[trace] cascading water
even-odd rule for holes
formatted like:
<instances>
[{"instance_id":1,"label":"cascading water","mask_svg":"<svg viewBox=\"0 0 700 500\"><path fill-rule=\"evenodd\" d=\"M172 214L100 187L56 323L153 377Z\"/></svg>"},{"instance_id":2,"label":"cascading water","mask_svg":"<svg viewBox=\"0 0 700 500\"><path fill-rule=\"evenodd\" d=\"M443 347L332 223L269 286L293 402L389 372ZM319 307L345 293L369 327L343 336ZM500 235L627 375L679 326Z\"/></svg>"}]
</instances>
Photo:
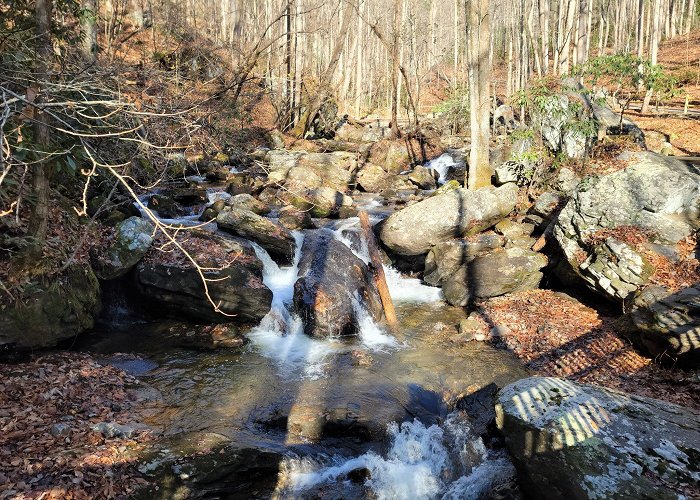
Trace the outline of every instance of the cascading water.
<instances>
[{"instance_id":1,"label":"cascading water","mask_svg":"<svg viewBox=\"0 0 700 500\"><path fill-rule=\"evenodd\" d=\"M426 168L434 170L439 174L438 183L440 185L444 184L447 180L447 176L449 172L450 168L457 166L457 164L454 159L450 154L446 153L439 157L430 161L425 164Z\"/></svg>"},{"instance_id":2,"label":"cascading water","mask_svg":"<svg viewBox=\"0 0 700 500\"><path fill-rule=\"evenodd\" d=\"M383 265L384 271L391 297L394 302L406 302L423 303L436 302L442 300L442 293L441 288L424 285L419 278L405 278L400 272L392 267ZM349 247L355 255L366 263L370 262L369 252L364 238L360 235L359 224L359 218L348 218L334 232L336 239ZM370 219L372 223L377 223L376 219Z\"/></svg>"},{"instance_id":3,"label":"cascading water","mask_svg":"<svg viewBox=\"0 0 700 500\"><path fill-rule=\"evenodd\" d=\"M342 484L353 471L364 470L364 487L370 490L377 499L477 499L515 476L514 467L503 454L487 450L481 438L474 435L464 417L457 412L447 416L444 424L427 426L418 421L388 424L387 432L390 442L390 447L384 456L371 452L353 458L335 457L288 459L284 465L285 479L284 489L292 496L303 496L304 492L321 486Z\"/></svg>"},{"instance_id":4,"label":"cascading water","mask_svg":"<svg viewBox=\"0 0 700 500\"><path fill-rule=\"evenodd\" d=\"M273 294L271 309L258 326L247 335L261 354L276 361L280 365L281 369L289 374L300 371L303 376L314 378L322 376L325 362L329 356L349 350L347 345L335 339L322 340L311 338L304 333L304 325L302 319L291 310L295 283L297 279L303 236L302 232L294 232L296 248L292 265L287 267L279 267L264 249L255 243L252 244L256 254L263 264L263 281ZM359 323L359 334L360 346L370 350L382 350L399 345L395 339L381 330L364 308L360 301L356 299L354 306Z\"/></svg>"}]
</instances>

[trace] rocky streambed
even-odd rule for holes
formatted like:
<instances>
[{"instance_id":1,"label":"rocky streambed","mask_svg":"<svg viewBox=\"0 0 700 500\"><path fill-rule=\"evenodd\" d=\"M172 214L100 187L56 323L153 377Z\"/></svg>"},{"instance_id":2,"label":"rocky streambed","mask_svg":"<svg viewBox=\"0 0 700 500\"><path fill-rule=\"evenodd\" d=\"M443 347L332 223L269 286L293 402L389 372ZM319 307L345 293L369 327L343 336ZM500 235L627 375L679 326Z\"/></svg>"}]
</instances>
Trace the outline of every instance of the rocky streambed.
<instances>
[{"instance_id":1,"label":"rocky streambed","mask_svg":"<svg viewBox=\"0 0 700 500\"><path fill-rule=\"evenodd\" d=\"M338 140L321 142L321 152L258 150L251 155L256 162L234 167L222 161L184 166L181 178L139 198L141 217L131 216L118 223L110 241L83 272L105 303L96 327L72 346L137 377L138 420L152 431L154 440L128 457L151 483L137 494L144 498L544 498L623 498L692 496L698 492L700 428L696 410L556 378L535 377L510 350L509 328L486 317L481 302L546 286L573 287L578 294L626 307L618 330L647 356L670 359L696 372L698 356L697 260L692 239L699 226L700 174L681 162L645 151L621 156L622 168L606 175L580 180L572 170L561 169L549 190L528 199L527 167L516 160L528 144L515 144L496 173L494 186L475 191L463 188L464 152L453 150L420 166L401 144L391 144L380 159L372 156L363 131L338 130ZM399 324L388 326L373 278L367 243L356 214L368 211ZM91 325L99 308L67 280L62 294L77 298L59 319L71 335ZM44 346L52 343L51 306L38 301L33 322ZM22 319L0 318L7 339L21 343ZM536 326L536 334L549 335L547 322ZM530 312L548 306L521 301ZM539 357L558 356L555 348ZM499 315L518 319L517 311ZM568 360L583 365L593 360Z\"/></svg>"}]
</instances>

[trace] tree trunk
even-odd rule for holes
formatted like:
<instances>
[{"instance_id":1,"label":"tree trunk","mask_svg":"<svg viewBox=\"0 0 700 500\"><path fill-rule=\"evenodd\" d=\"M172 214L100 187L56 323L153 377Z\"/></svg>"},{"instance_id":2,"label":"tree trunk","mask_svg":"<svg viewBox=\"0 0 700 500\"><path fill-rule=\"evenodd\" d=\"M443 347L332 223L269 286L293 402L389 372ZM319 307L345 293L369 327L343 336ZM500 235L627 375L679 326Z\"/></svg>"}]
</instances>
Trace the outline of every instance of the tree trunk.
<instances>
[{"instance_id":1,"label":"tree trunk","mask_svg":"<svg viewBox=\"0 0 700 500\"><path fill-rule=\"evenodd\" d=\"M393 40L391 54L392 63L391 82L392 87L391 108L391 119L390 123L391 133L391 137L395 139L401 136L398 124L399 90L399 73L400 69L399 48L400 42L401 12L401 4L400 0L394 0L394 19Z\"/></svg>"},{"instance_id":2,"label":"tree trunk","mask_svg":"<svg viewBox=\"0 0 700 500\"><path fill-rule=\"evenodd\" d=\"M584 64L588 57L587 51L588 41L588 29L589 7L588 0L579 0L578 36L576 44L577 48L577 55L576 64L580 65Z\"/></svg>"},{"instance_id":3,"label":"tree trunk","mask_svg":"<svg viewBox=\"0 0 700 500\"><path fill-rule=\"evenodd\" d=\"M650 40L650 61L652 65L656 65L658 61L658 49L660 33L661 0L654 0L651 14L652 18L652 26ZM650 101L653 93L651 89L646 92L641 111L643 114L648 113Z\"/></svg>"},{"instance_id":4,"label":"tree trunk","mask_svg":"<svg viewBox=\"0 0 700 500\"><path fill-rule=\"evenodd\" d=\"M31 166L33 196L35 197L28 225L28 234L32 239L29 252L30 257L40 258L46 239L48 220L49 198L49 166L46 158L41 158ZM36 0L35 8L36 22L36 75L38 94L35 102L40 105L44 99L41 94L42 88L49 80L49 67L52 54L51 31L51 24L53 5L51 0ZM50 131L45 113L38 111L35 116L34 130L36 145L41 152L49 151Z\"/></svg>"},{"instance_id":5,"label":"tree trunk","mask_svg":"<svg viewBox=\"0 0 700 500\"><path fill-rule=\"evenodd\" d=\"M467 33L468 48L467 53L468 59L470 108L471 148L466 183L469 189L476 189L490 185L491 173L489 158L490 126L489 128L490 108L489 87L490 69L488 64L489 56L490 21L488 0L467 0L468 35Z\"/></svg>"},{"instance_id":6,"label":"tree trunk","mask_svg":"<svg viewBox=\"0 0 700 500\"><path fill-rule=\"evenodd\" d=\"M97 55L97 4L96 0L82 0L81 5L83 12L80 21L82 40L81 49L82 55L86 62L91 64L95 62Z\"/></svg>"}]
</instances>

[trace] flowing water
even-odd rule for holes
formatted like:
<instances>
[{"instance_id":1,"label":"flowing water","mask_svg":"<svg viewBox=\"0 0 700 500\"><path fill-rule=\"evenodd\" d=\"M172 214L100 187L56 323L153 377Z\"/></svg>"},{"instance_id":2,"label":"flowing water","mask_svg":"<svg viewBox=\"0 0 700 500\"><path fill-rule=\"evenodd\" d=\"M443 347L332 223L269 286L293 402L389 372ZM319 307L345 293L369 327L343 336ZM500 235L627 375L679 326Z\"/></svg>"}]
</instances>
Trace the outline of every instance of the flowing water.
<instances>
[{"instance_id":1,"label":"flowing water","mask_svg":"<svg viewBox=\"0 0 700 500\"><path fill-rule=\"evenodd\" d=\"M492 383L502 386L527 374L518 361L508 353L483 344L462 342L456 328L465 311L443 303L440 289L422 284L419 279L407 278L391 267L384 267L390 291L398 312L399 326L392 332L374 321L360 302L355 303L360 333L357 339L314 339L304 334L302 320L293 312L292 299L304 233L295 232L297 250L292 266L280 267L257 244L252 245L263 266L263 281L273 293L272 309L259 324L247 330L248 345L236 350L196 350L162 339L172 322L134 323L94 333L82 346L103 355L107 360L133 372L160 395L143 412L143 421L158 432L166 454L192 452L191 444L214 440L259 451L272 450L284 456L277 473L275 493L280 498L306 497L329 491L332 498L475 498L512 473L512 465L499 453L487 450L480 438L472 433L468 422L460 422L457 414L450 414L451 403ZM334 221L329 229L361 259L368 262L367 248L360 235L358 218ZM383 216L381 212L371 214L375 222ZM357 473L361 479L347 479Z\"/></svg>"}]
</instances>

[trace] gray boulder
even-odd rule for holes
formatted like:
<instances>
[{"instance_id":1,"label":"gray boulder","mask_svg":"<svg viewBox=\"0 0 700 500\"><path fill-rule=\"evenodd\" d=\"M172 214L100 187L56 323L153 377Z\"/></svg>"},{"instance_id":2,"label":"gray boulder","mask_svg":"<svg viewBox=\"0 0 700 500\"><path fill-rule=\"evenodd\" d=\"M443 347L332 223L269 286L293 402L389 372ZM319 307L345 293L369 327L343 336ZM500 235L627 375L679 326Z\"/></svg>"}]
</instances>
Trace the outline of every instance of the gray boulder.
<instances>
[{"instance_id":1,"label":"gray boulder","mask_svg":"<svg viewBox=\"0 0 700 500\"><path fill-rule=\"evenodd\" d=\"M204 275L208 280L208 292L212 300L224 314L217 312L214 307L207 299L201 277L195 268L189 265L152 262L143 259L136 267L135 280L137 289L144 298L156 304L165 314L195 320L215 323L238 322L257 322L269 312L273 294L262 282L262 264L257 258L248 243L206 234L206 245L218 246L231 255L232 263L220 269L204 271ZM192 233L189 238L198 238L197 233Z\"/></svg>"},{"instance_id":2,"label":"gray boulder","mask_svg":"<svg viewBox=\"0 0 700 500\"><path fill-rule=\"evenodd\" d=\"M114 240L101 257L95 260L94 264L95 272L100 279L106 280L115 279L123 276L141 260L151 246L153 239L154 224L139 217L131 217L117 224L115 231L115 236Z\"/></svg>"},{"instance_id":3,"label":"gray boulder","mask_svg":"<svg viewBox=\"0 0 700 500\"><path fill-rule=\"evenodd\" d=\"M230 233L256 242L268 252L273 259L289 264L293 259L296 243L293 235L288 229L248 210L236 207L227 207L218 214L216 220L219 228Z\"/></svg>"},{"instance_id":4,"label":"gray boulder","mask_svg":"<svg viewBox=\"0 0 700 500\"><path fill-rule=\"evenodd\" d=\"M226 206L241 208L251 211L259 215L264 215L270 212L269 206L255 198L252 195L243 193L244 194L238 194L233 196L225 202ZM221 211L220 208L217 213Z\"/></svg>"},{"instance_id":5,"label":"gray boulder","mask_svg":"<svg viewBox=\"0 0 700 500\"><path fill-rule=\"evenodd\" d=\"M356 180L358 186L364 191L373 193L380 192L387 188L391 183L391 176L380 166L372 164L367 164L358 172Z\"/></svg>"},{"instance_id":6,"label":"gray boulder","mask_svg":"<svg viewBox=\"0 0 700 500\"><path fill-rule=\"evenodd\" d=\"M282 186L291 191L301 191L323 187L330 187L340 191L345 192L353 180L353 173L357 168L357 154L351 152L313 153L274 150L267 153L266 160L269 166L268 184Z\"/></svg>"},{"instance_id":7,"label":"gray boulder","mask_svg":"<svg viewBox=\"0 0 700 500\"><path fill-rule=\"evenodd\" d=\"M413 169L408 175L408 180L422 190L430 190L435 189L437 185L433 170L417 165Z\"/></svg>"},{"instance_id":8,"label":"gray boulder","mask_svg":"<svg viewBox=\"0 0 700 500\"><path fill-rule=\"evenodd\" d=\"M546 99L535 120L539 124L545 144L554 152L563 152L568 158L578 159L583 158L588 148L597 138L597 131L592 127L588 128L581 125L592 118L587 106L573 106L574 103L582 100L578 94L558 94Z\"/></svg>"},{"instance_id":9,"label":"gray boulder","mask_svg":"<svg viewBox=\"0 0 700 500\"><path fill-rule=\"evenodd\" d=\"M665 288L658 286L649 287L638 293L632 300L628 315L630 327L625 333L628 338L641 350L662 361L676 362L697 368L700 360L700 283L695 286L683 289L676 293L671 294Z\"/></svg>"},{"instance_id":10,"label":"gray boulder","mask_svg":"<svg viewBox=\"0 0 700 500\"><path fill-rule=\"evenodd\" d=\"M450 304L458 306L466 306L475 298L486 298L499 296L518 291L537 288L543 276L542 270L548 263L546 256L521 247L513 247L502 250L498 250L475 258L468 263L462 266L443 283L443 293L446 299Z\"/></svg>"},{"instance_id":11,"label":"gray boulder","mask_svg":"<svg viewBox=\"0 0 700 500\"><path fill-rule=\"evenodd\" d=\"M311 336L320 338L352 335L357 333L359 322L357 303L361 303L375 320L381 319L382 306L367 265L361 260L345 245L334 238L334 234L327 230L321 230L317 233L305 236L299 267L299 277L294 287L294 304L296 312L304 319L305 333Z\"/></svg>"},{"instance_id":12,"label":"gray boulder","mask_svg":"<svg viewBox=\"0 0 700 500\"><path fill-rule=\"evenodd\" d=\"M301 210L307 211L311 217L324 218L333 216L337 216L341 208L351 206L353 202L352 198L330 187L322 187L313 189L292 191L282 190L278 191L278 196L282 201L291 205Z\"/></svg>"},{"instance_id":13,"label":"gray boulder","mask_svg":"<svg viewBox=\"0 0 700 500\"><path fill-rule=\"evenodd\" d=\"M499 394L496 407L497 425L505 436L507 447L520 473L520 482L526 493L535 498L580 500L595 498L636 499L677 499L684 486L696 487L700 481L700 414L692 410L654 399L633 396L603 388L551 377L530 377L506 386Z\"/></svg>"},{"instance_id":14,"label":"gray boulder","mask_svg":"<svg viewBox=\"0 0 700 500\"><path fill-rule=\"evenodd\" d=\"M646 283L653 271L644 258L628 245L612 237L594 245L590 244L590 237L601 230L635 226L653 233L658 242L675 244L700 226L700 174L682 161L648 152L622 154L619 159L628 162L629 166L623 170L598 178L590 178L583 181L559 215L553 231L554 239L563 257L557 271L564 280L573 275L578 276L592 289L613 300L620 301Z\"/></svg>"},{"instance_id":15,"label":"gray boulder","mask_svg":"<svg viewBox=\"0 0 700 500\"><path fill-rule=\"evenodd\" d=\"M510 213L515 207L518 190L516 184L508 184L498 188L490 187L476 190L456 189L411 205L391 215L381 227L380 237L384 245L396 253L402 255L423 255L439 243L466 235L476 234L494 225Z\"/></svg>"},{"instance_id":16,"label":"gray boulder","mask_svg":"<svg viewBox=\"0 0 700 500\"><path fill-rule=\"evenodd\" d=\"M505 238L496 234L479 234L469 240L457 239L440 243L431 248L426 257L423 280L427 283L436 286L440 285L450 278L462 265L487 252L503 247L505 243Z\"/></svg>"}]
</instances>

